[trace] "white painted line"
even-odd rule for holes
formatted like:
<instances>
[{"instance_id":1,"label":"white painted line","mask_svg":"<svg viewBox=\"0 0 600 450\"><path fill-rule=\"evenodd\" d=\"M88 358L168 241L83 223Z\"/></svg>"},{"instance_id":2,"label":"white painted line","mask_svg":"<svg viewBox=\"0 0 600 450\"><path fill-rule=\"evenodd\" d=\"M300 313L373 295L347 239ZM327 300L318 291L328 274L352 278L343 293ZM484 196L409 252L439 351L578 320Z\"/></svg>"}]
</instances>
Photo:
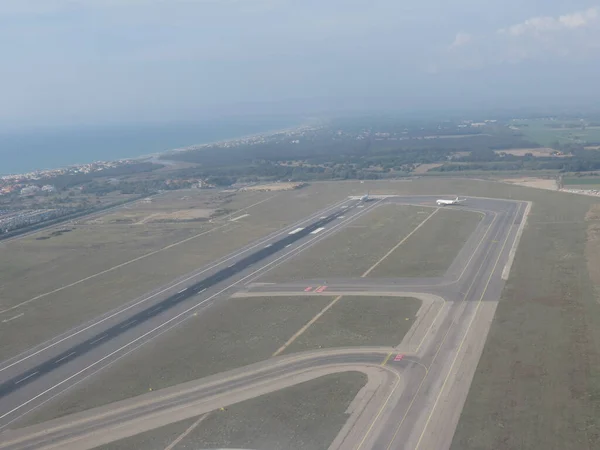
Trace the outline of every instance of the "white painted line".
<instances>
[{"instance_id":1,"label":"white painted line","mask_svg":"<svg viewBox=\"0 0 600 450\"><path fill-rule=\"evenodd\" d=\"M343 216L339 216L338 219L343 219L346 217L342 215Z\"/></svg>"},{"instance_id":2,"label":"white painted line","mask_svg":"<svg viewBox=\"0 0 600 450\"><path fill-rule=\"evenodd\" d=\"M206 289L206 288L203 289L197 293L201 293L207 290Z\"/></svg>"},{"instance_id":3,"label":"white painted line","mask_svg":"<svg viewBox=\"0 0 600 450\"><path fill-rule=\"evenodd\" d=\"M300 227L288 233L290 235L296 234L297 233L303 230L304 228L305 227Z\"/></svg>"},{"instance_id":4,"label":"white painted line","mask_svg":"<svg viewBox=\"0 0 600 450\"><path fill-rule=\"evenodd\" d=\"M261 245L267 240L284 234L287 230L282 231L259 240L259 242L229 256L224 259L189 276L165 288L158 292L133 303L121 309L117 309L116 311L97 321L91 323L83 328L73 332L58 340L47 345L32 353L22 357L4 367L0 368L0 372L10 368L67 340L86 331L91 328L131 309L138 305L166 292L176 286L184 283L220 265ZM326 208L324 211L330 211L336 208L347 200L344 200ZM305 223L315 219L317 215L313 215L305 219L298 223ZM1 314L15 308L10 308L0 312ZM258 203L246 208L247 209L258 204ZM209 232L216 230L216 228L208 231ZM263 200L261 203L267 200Z\"/></svg>"},{"instance_id":5,"label":"white painted line","mask_svg":"<svg viewBox=\"0 0 600 450\"><path fill-rule=\"evenodd\" d=\"M277 265L293 251L290 251L258 269L214 294L159 325L103 357L72 375L59 382L26 401L3 414L0 417L2 419L10 415L44 395L69 381L82 373L106 360L122 350L143 339L147 336L162 328L163 330L156 335L150 338L116 358L114 362L124 357L141 346L162 334L179 325L188 318L194 316L186 316L189 312L205 304L234 286L239 284L261 272L269 266ZM25 414L30 412L54 398L61 393L59 392L43 402L39 405L28 410ZM82 379L74 383L71 387L77 384L103 369L103 366ZM6 424L0 427L1 429L11 424L17 417ZM306 246L318 238L315 238L301 245ZM183 320L170 324L183 316ZM104 338L108 335L104 335L92 343Z\"/></svg>"},{"instance_id":6,"label":"white painted line","mask_svg":"<svg viewBox=\"0 0 600 450\"><path fill-rule=\"evenodd\" d=\"M15 382L15 384L18 384L30 378L38 373L40 371L37 371L33 373Z\"/></svg>"},{"instance_id":7,"label":"white painted line","mask_svg":"<svg viewBox=\"0 0 600 450\"><path fill-rule=\"evenodd\" d=\"M349 207L346 205L343 205L341 208L341 209L345 209Z\"/></svg>"},{"instance_id":8,"label":"white painted line","mask_svg":"<svg viewBox=\"0 0 600 450\"><path fill-rule=\"evenodd\" d=\"M158 306L154 308L153 308L146 313L150 314L160 309L162 309L162 305L160 305Z\"/></svg>"},{"instance_id":9,"label":"white painted line","mask_svg":"<svg viewBox=\"0 0 600 450\"><path fill-rule=\"evenodd\" d=\"M232 221L233 222L243 218L246 217L250 216L250 214L244 214L235 218L230 219L230 221Z\"/></svg>"},{"instance_id":10,"label":"white painted line","mask_svg":"<svg viewBox=\"0 0 600 450\"><path fill-rule=\"evenodd\" d=\"M119 328L125 328L134 323L138 320L137 319L133 319L127 322L120 326L122 327Z\"/></svg>"},{"instance_id":11,"label":"white painted line","mask_svg":"<svg viewBox=\"0 0 600 450\"><path fill-rule=\"evenodd\" d=\"M180 294L186 291L188 288L185 288L179 291L178 290L178 294Z\"/></svg>"},{"instance_id":12,"label":"white painted line","mask_svg":"<svg viewBox=\"0 0 600 450\"><path fill-rule=\"evenodd\" d=\"M316 234L324 230L326 228L322 227L320 228L318 228L310 233L311 234Z\"/></svg>"},{"instance_id":13,"label":"white painted line","mask_svg":"<svg viewBox=\"0 0 600 450\"><path fill-rule=\"evenodd\" d=\"M108 336L106 334L98 338L91 342L90 341L90 345L95 343L101 340L102 340Z\"/></svg>"},{"instance_id":14,"label":"white painted line","mask_svg":"<svg viewBox=\"0 0 600 450\"><path fill-rule=\"evenodd\" d=\"M55 360L55 364L56 364L64 360L65 359L66 359L75 354L77 352L72 352L67 355L63 357L56 361Z\"/></svg>"},{"instance_id":15,"label":"white painted line","mask_svg":"<svg viewBox=\"0 0 600 450\"><path fill-rule=\"evenodd\" d=\"M267 245L264 247L266 248L270 247L274 244L271 243Z\"/></svg>"},{"instance_id":16,"label":"white painted line","mask_svg":"<svg viewBox=\"0 0 600 450\"><path fill-rule=\"evenodd\" d=\"M287 248L291 246L293 244L289 244L284 247Z\"/></svg>"},{"instance_id":17,"label":"white painted line","mask_svg":"<svg viewBox=\"0 0 600 450\"><path fill-rule=\"evenodd\" d=\"M16 319L20 317L24 316L24 313L21 313L21 314L14 316L8 319L3 320L2 323L6 323Z\"/></svg>"},{"instance_id":18,"label":"white painted line","mask_svg":"<svg viewBox=\"0 0 600 450\"><path fill-rule=\"evenodd\" d=\"M326 216L321 216L320 219L326 219Z\"/></svg>"},{"instance_id":19,"label":"white painted line","mask_svg":"<svg viewBox=\"0 0 600 450\"><path fill-rule=\"evenodd\" d=\"M357 208L364 208L364 205L358 205Z\"/></svg>"}]
</instances>

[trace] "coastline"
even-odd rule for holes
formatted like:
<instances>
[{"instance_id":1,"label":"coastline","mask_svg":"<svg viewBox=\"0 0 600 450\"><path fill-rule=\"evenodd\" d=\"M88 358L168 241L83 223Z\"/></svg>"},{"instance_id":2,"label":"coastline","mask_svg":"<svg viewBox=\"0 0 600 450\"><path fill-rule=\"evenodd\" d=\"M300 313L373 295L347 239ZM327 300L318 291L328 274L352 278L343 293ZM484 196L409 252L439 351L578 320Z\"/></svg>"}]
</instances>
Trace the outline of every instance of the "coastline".
<instances>
[{"instance_id":1,"label":"coastline","mask_svg":"<svg viewBox=\"0 0 600 450\"><path fill-rule=\"evenodd\" d=\"M69 164L60 164L45 168L32 169L28 171L10 171L0 173L0 177L13 177L23 175L72 169L100 162L122 163L126 161L147 162L151 162L156 164L171 165L168 159L158 159L165 155L178 153L212 146L229 145L236 145L248 140L266 138L283 133L292 132L307 127L307 120L294 125L283 128L275 128L270 130L240 135L232 138L216 139L208 142L193 144L183 147L177 147L130 157L106 158L100 159L96 158L92 158L87 162L81 162ZM5 157L10 159L10 154L4 155L0 154L0 158Z\"/></svg>"}]
</instances>

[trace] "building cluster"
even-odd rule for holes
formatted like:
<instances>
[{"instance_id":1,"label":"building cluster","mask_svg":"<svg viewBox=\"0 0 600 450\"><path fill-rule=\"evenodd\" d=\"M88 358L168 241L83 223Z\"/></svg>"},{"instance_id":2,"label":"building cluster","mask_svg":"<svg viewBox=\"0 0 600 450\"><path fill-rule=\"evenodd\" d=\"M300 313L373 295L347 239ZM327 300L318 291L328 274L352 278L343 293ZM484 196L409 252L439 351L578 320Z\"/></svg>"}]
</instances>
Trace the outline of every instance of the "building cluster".
<instances>
[{"instance_id":1,"label":"building cluster","mask_svg":"<svg viewBox=\"0 0 600 450\"><path fill-rule=\"evenodd\" d=\"M44 221L56 218L61 216L68 212L66 209L39 209L37 210L0 210L0 234L8 232L18 228L35 224Z\"/></svg>"},{"instance_id":2,"label":"building cluster","mask_svg":"<svg viewBox=\"0 0 600 450\"><path fill-rule=\"evenodd\" d=\"M50 184L43 185L39 182L42 180L46 181L56 177L65 175L86 174L97 172L131 163L131 160L120 160L116 161L99 161L91 163L70 166L65 168L55 169L38 170L22 174L5 175L0 177L0 195L6 195L17 191L23 195L34 195L39 192L54 192L55 188Z\"/></svg>"}]
</instances>

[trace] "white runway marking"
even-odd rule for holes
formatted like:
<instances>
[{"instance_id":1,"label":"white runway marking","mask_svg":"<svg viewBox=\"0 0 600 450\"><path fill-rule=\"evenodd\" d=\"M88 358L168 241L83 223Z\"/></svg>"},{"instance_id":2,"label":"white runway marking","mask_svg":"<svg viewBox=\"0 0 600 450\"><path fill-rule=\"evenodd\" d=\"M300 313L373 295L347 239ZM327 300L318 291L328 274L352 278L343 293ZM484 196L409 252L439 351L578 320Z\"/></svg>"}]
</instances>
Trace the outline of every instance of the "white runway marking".
<instances>
[{"instance_id":1,"label":"white runway marking","mask_svg":"<svg viewBox=\"0 0 600 450\"><path fill-rule=\"evenodd\" d=\"M84 332L93 327L98 325L143 303L153 298L166 292L175 286L179 285L199 276L204 273L220 265L261 245L270 238L280 236L286 232L282 231L272 236L265 237L259 242L229 256L224 259L189 276L172 285L165 288L158 292L126 306L125 308L114 310L115 312L111 313L103 318L67 335L56 341L51 343L46 346L5 366L0 368L0 372L8 369L69 339ZM346 201L342 201L326 208L325 211L330 211ZM301 221L300 223L305 223L316 218L316 214L308 218ZM244 209L247 209L258 204L254 204ZM9 310L3 310L0 314L7 311ZM207 289L205 289L199 292L203 292ZM214 231L215 229L209 231Z\"/></svg>"},{"instance_id":2,"label":"white runway marking","mask_svg":"<svg viewBox=\"0 0 600 450\"><path fill-rule=\"evenodd\" d=\"M67 355L61 358L54 363L57 364L65 359L66 359L75 354L77 352L72 352Z\"/></svg>"},{"instance_id":3,"label":"white runway marking","mask_svg":"<svg viewBox=\"0 0 600 450\"><path fill-rule=\"evenodd\" d=\"M101 340L105 339L107 336L108 335L104 335L100 337L91 342L90 341L90 345L100 341Z\"/></svg>"},{"instance_id":4,"label":"white runway marking","mask_svg":"<svg viewBox=\"0 0 600 450\"><path fill-rule=\"evenodd\" d=\"M30 378L38 373L40 371L37 371L33 373L15 382L15 384L18 384Z\"/></svg>"},{"instance_id":5,"label":"white runway marking","mask_svg":"<svg viewBox=\"0 0 600 450\"><path fill-rule=\"evenodd\" d=\"M151 334L161 329L163 330L154 336L147 339L116 358L114 362L126 356L141 346L149 342L154 338L159 336L182 323L185 319L177 320L184 317L191 311L209 303L212 299L220 295L232 287L244 282L246 280L255 278L258 273L262 272L270 266L273 267L281 263L293 251L290 251L258 269L207 298L194 305L145 333L113 351L72 375L59 382L0 416L0 420L8 416L39 398L83 373L91 368L96 366L114 355L144 339ZM105 367L101 367L89 375L74 383L71 387L78 384ZM40 404L32 408L25 413L30 412L56 397L60 392ZM301 245L306 247L313 241L319 238L315 238ZM21 415L0 428L1 429L23 416ZM107 337L106 334L91 343L91 344Z\"/></svg>"},{"instance_id":6,"label":"white runway marking","mask_svg":"<svg viewBox=\"0 0 600 450\"><path fill-rule=\"evenodd\" d=\"M243 214L243 215L230 219L230 221L234 222L245 217L247 217L251 215L249 214Z\"/></svg>"},{"instance_id":7,"label":"white runway marking","mask_svg":"<svg viewBox=\"0 0 600 450\"><path fill-rule=\"evenodd\" d=\"M325 229L326 228L320 227L322 228L318 228L310 233L311 234L317 234Z\"/></svg>"},{"instance_id":8,"label":"white runway marking","mask_svg":"<svg viewBox=\"0 0 600 450\"><path fill-rule=\"evenodd\" d=\"M23 316L24 314L25 313L21 313L8 319L2 320L2 323L6 323L16 319Z\"/></svg>"},{"instance_id":9,"label":"white runway marking","mask_svg":"<svg viewBox=\"0 0 600 450\"><path fill-rule=\"evenodd\" d=\"M290 235L296 234L297 233L303 230L304 228L305 227L300 227L288 233Z\"/></svg>"},{"instance_id":10,"label":"white runway marking","mask_svg":"<svg viewBox=\"0 0 600 450\"><path fill-rule=\"evenodd\" d=\"M179 291L178 290L178 294L185 292L188 288L185 288Z\"/></svg>"}]
</instances>

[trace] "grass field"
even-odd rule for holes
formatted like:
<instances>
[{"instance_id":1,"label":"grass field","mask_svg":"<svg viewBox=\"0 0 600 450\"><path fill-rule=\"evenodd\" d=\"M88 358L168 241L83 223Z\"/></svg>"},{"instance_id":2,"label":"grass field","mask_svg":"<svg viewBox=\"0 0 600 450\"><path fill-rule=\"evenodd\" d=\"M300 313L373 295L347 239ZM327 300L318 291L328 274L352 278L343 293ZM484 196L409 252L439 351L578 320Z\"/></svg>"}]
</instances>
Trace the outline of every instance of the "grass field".
<instances>
[{"instance_id":1,"label":"grass field","mask_svg":"<svg viewBox=\"0 0 600 450\"><path fill-rule=\"evenodd\" d=\"M480 213L454 209L441 208L418 230L376 267L368 276L373 277L430 277L443 276L481 219Z\"/></svg>"},{"instance_id":2,"label":"grass field","mask_svg":"<svg viewBox=\"0 0 600 450\"><path fill-rule=\"evenodd\" d=\"M193 431L177 444L176 449L224 448L281 449L316 450L326 449L333 441L349 417L346 411L352 401L367 380L365 374L354 372L340 374L328 375L280 391L265 395L230 406L224 411L213 411ZM100 447L99 450L124 450L129 449L164 450L193 423L199 418L193 418Z\"/></svg>"},{"instance_id":3,"label":"grass field","mask_svg":"<svg viewBox=\"0 0 600 450\"><path fill-rule=\"evenodd\" d=\"M520 120L514 123L516 126L523 125L527 126L520 126L520 131L524 134L526 138L543 146L548 146L557 141L562 144L566 143L581 142L596 142L600 141L600 128L594 127L583 130L580 128L551 128L545 125L557 123L552 121L540 119L534 119L532 120ZM577 124L574 120L572 123Z\"/></svg>"},{"instance_id":4,"label":"grass field","mask_svg":"<svg viewBox=\"0 0 600 450\"><path fill-rule=\"evenodd\" d=\"M273 297L233 298L217 303L160 338L144 346L128 357L87 381L75 387L25 420L29 423L42 421L135 396L146 392L182 383L253 363L268 358L296 332L330 302L332 297Z\"/></svg>"},{"instance_id":5,"label":"grass field","mask_svg":"<svg viewBox=\"0 0 600 450\"><path fill-rule=\"evenodd\" d=\"M327 311L293 343L287 348L286 353L323 348L362 346L395 346L399 344L414 322L415 316L422 302L414 298L392 297L372 297L344 296L334 306Z\"/></svg>"},{"instance_id":6,"label":"grass field","mask_svg":"<svg viewBox=\"0 0 600 450\"><path fill-rule=\"evenodd\" d=\"M326 238L297 256L266 274L261 280L266 282L299 280L312 278L341 276L345 277L360 276L372 266L398 242L408 235L433 210L414 206L394 205L383 205L375 208L353 222L345 226L341 230Z\"/></svg>"},{"instance_id":7,"label":"grass field","mask_svg":"<svg viewBox=\"0 0 600 450\"><path fill-rule=\"evenodd\" d=\"M600 177L590 176L588 177L563 177L563 182L564 186L568 188L593 189L600 189Z\"/></svg>"},{"instance_id":8,"label":"grass field","mask_svg":"<svg viewBox=\"0 0 600 450\"><path fill-rule=\"evenodd\" d=\"M294 191L275 193L242 193L218 203L213 198L191 192L185 204L203 207L209 206L236 211L246 208L242 213L233 212L229 218L224 214L211 223L203 222L168 223L136 225L98 222L76 226L74 231L45 240L38 240L33 236L4 244L0 256L0 311L43 294L43 296L28 304L5 313L0 317L7 318L23 313L22 317L4 324L0 329L0 360L4 359L162 286L179 277L289 224L302 219L322 208L344 198L342 190L324 189L320 185ZM176 197L155 202L158 210L162 212L168 211L168 205L172 203L172 211L180 211L183 195L180 191ZM131 209L144 211L134 219L138 221L152 213L153 204L144 204ZM111 214L108 220L115 222L123 214L131 214L126 211ZM139 259L114 270L109 269L135 259ZM235 221L228 220L244 214L250 215ZM81 282L77 281L90 276L94 277ZM74 282L78 284L61 289ZM293 208L287 207L290 202L294 204Z\"/></svg>"}]
</instances>

